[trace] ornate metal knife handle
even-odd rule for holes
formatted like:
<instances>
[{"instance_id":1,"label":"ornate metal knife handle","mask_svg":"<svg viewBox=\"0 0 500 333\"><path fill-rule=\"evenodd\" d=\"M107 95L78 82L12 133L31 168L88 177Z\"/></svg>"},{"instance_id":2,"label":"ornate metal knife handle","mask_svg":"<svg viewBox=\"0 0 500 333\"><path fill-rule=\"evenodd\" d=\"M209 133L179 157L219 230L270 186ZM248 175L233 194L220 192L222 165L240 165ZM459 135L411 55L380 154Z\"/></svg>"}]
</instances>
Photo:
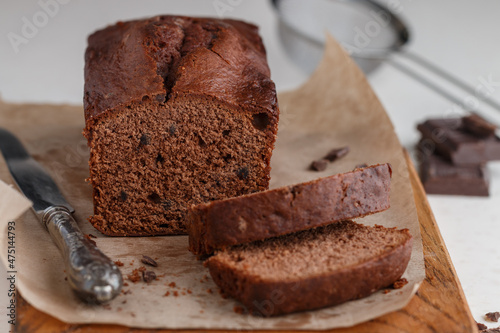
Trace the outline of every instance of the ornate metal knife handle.
<instances>
[{"instance_id":1,"label":"ornate metal knife handle","mask_svg":"<svg viewBox=\"0 0 500 333\"><path fill-rule=\"evenodd\" d=\"M51 206L42 213L42 223L47 229L52 238L59 248L62 254L70 286L77 296L89 303L103 303L111 300L117 296L120 292L122 287L123 281L121 273L116 265L83 235L76 222L67 208L63 206Z\"/></svg>"}]
</instances>

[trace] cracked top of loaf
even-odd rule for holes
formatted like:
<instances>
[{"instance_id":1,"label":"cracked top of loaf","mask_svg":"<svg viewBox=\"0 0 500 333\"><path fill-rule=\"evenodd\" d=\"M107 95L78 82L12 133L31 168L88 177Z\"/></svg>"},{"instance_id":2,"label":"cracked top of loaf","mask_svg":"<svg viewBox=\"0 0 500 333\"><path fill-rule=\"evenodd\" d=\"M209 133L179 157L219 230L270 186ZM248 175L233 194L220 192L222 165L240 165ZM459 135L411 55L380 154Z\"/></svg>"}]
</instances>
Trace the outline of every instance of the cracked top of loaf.
<instances>
[{"instance_id":1,"label":"cracked top of loaf","mask_svg":"<svg viewBox=\"0 0 500 333\"><path fill-rule=\"evenodd\" d=\"M149 19L121 22L96 32L89 37L85 58L85 87L84 102L86 122L118 107L146 99L154 99L160 103L166 102L174 94L194 94L209 95L248 109L263 108L276 115L278 111L274 84L271 80L264 47L256 26L236 20L171 16L158 16Z\"/></svg>"}]
</instances>

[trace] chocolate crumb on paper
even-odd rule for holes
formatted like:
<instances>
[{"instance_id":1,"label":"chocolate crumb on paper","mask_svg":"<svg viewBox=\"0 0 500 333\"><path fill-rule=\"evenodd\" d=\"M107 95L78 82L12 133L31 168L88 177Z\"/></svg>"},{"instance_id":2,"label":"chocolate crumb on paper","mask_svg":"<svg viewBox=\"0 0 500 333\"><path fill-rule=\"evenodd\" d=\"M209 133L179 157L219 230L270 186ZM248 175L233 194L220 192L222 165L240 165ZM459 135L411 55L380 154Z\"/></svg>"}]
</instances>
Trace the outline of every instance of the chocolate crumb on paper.
<instances>
[{"instance_id":1,"label":"chocolate crumb on paper","mask_svg":"<svg viewBox=\"0 0 500 333\"><path fill-rule=\"evenodd\" d=\"M310 168L315 171L323 171L326 169L328 161L324 159L320 160L317 160L312 162Z\"/></svg>"},{"instance_id":2,"label":"chocolate crumb on paper","mask_svg":"<svg viewBox=\"0 0 500 333\"><path fill-rule=\"evenodd\" d=\"M156 274L152 271L144 271L143 270L142 275L144 282L149 283L156 279Z\"/></svg>"},{"instance_id":3,"label":"chocolate crumb on paper","mask_svg":"<svg viewBox=\"0 0 500 333\"><path fill-rule=\"evenodd\" d=\"M486 330L487 328L487 326L481 323L476 322L477 326L480 331Z\"/></svg>"},{"instance_id":4,"label":"chocolate crumb on paper","mask_svg":"<svg viewBox=\"0 0 500 333\"><path fill-rule=\"evenodd\" d=\"M490 312L485 314L485 317L488 321L497 322L500 317L500 313L498 312Z\"/></svg>"},{"instance_id":5,"label":"chocolate crumb on paper","mask_svg":"<svg viewBox=\"0 0 500 333\"><path fill-rule=\"evenodd\" d=\"M332 162L345 156L349 153L350 149L348 146L345 146L345 147L333 149L324 157L324 159L329 161Z\"/></svg>"},{"instance_id":6,"label":"chocolate crumb on paper","mask_svg":"<svg viewBox=\"0 0 500 333\"><path fill-rule=\"evenodd\" d=\"M153 266L154 267L158 267L158 265L156 261L150 257L145 255L142 255L142 257L141 262L147 265Z\"/></svg>"}]
</instances>

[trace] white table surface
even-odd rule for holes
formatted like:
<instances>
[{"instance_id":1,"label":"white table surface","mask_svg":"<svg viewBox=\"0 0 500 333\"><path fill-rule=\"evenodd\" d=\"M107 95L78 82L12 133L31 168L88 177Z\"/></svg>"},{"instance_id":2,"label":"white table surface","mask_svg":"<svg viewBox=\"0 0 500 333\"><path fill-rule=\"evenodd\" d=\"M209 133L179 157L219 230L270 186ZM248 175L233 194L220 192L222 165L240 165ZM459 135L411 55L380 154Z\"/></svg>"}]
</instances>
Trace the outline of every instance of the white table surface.
<instances>
[{"instance_id":1,"label":"white table surface","mask_svg":"<svg viewBox=\"0 0 500 333\"><path fill-rule=\"evenodd\" d=\"M266 47L273 78L280 91L296 87L307 78L307 74L290 60L282 48L277 31L277 20L269 2L265 0L146 0L142 1L124 0L59 0L59 8L50 7L54 14L21 44L17 53L9 40L9 32L21 36L25 19L33 23L34 16L40 20L42 8L38 1L16 0L1 0L0 8L0 97L9 102L64 103L81 104L83 87L83 57L87 35L96 29L119 20L170 13L188 15L218 16L214 6L223 2L232 8L224 14L259 24ZM474 86L478 86L483 78L491 81L492 97L500 102L500 2L496 0L442 0L438 2L430 0L389 0L390 5L399 8L399 13L411 27L413 37L408 49L431 60ZM500 310L500 248L497 244L500 233L500 162L488 164L491 174L491 197L479 198L429 195L429 200L459 277L474 318L494 328L500 324L485 322L484 313ZM390 116L403 146L411 150L419 136L415 128L417 123L431 116L439 117L448 115L456 109L453 104L388 65L384 65L368 77L371 83ZM0 329L7 326L7 317L4 313L8 303L6 279L0 277ZM500 113L486 108L486 112L500 124ZM461 99L469 94L459 93ZM55 0L41 0L43 4Z\"/></svg>"}]
</instances>

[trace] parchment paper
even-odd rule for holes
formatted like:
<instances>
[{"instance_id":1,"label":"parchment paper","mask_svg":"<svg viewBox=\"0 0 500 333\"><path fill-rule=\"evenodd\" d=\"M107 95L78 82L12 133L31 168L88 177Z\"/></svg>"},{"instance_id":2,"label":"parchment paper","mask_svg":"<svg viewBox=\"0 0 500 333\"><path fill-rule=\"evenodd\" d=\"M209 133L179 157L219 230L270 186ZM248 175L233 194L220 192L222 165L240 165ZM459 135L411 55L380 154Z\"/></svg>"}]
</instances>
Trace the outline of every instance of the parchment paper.
<instances>
[{"instance_id":1,"label":"parchment paper","mask_svg":"<svg viewBox=\"0 0 500 333\"><path fill-rule=\"evenodd\" d=\"M72 294L65 280L65 274L58 250L31 211L16 220L16 259L18 288L26 300L36 308L66 322L75 323L110 323L149 328L294 329L324 329L353 325L404 307L425 277L421 241L415 205L402 149L387 115L362 74L336 42L329 38L323 61L307 83L295 91L284 93L279 96L281 115L277 145L272 158L272 187L295 183L350 170L360 163L370 164L390 162L393 168L391 195L391 208L385 212L364 218L359 222L409 229L414 238L414 246L410 263L405 275L409 282L404 288L386 294L379 292L367 298L331 308L267 319L236 313L233 309L237 302L220 296L206 269L187 249L187 236L128 238L108 238L98 233L86 220L92 214L91 187L84 180L88 175L88 153L85 140L81 134L84 124L82 107L43 105L10 105L0 102L0 123L20 137L30 152L52 175L76 211L76 218L83 231L97 236L96 245L114 260L120 260L124 265L121 270L125 277L134 269L144 265L139 261L143 254L157 259L158 268L149 268L157 273L158 279L149 284L142 281L135 283L128 281L121 295L106 306L90 306L82 304ZM310 161L320 158L331 149L346 145L352 149L345 158L330 164L324 172L307 171ZM1 228L5 233L7 220L13 218L14 204L0 206ZM4 161L0 157L0 179L9 184L13 184ZM0 201L19 202L10 189L1 189ZM7 263L6 240L3 236L0 253L3 263Z\"/></svg>"}]
</instances>

